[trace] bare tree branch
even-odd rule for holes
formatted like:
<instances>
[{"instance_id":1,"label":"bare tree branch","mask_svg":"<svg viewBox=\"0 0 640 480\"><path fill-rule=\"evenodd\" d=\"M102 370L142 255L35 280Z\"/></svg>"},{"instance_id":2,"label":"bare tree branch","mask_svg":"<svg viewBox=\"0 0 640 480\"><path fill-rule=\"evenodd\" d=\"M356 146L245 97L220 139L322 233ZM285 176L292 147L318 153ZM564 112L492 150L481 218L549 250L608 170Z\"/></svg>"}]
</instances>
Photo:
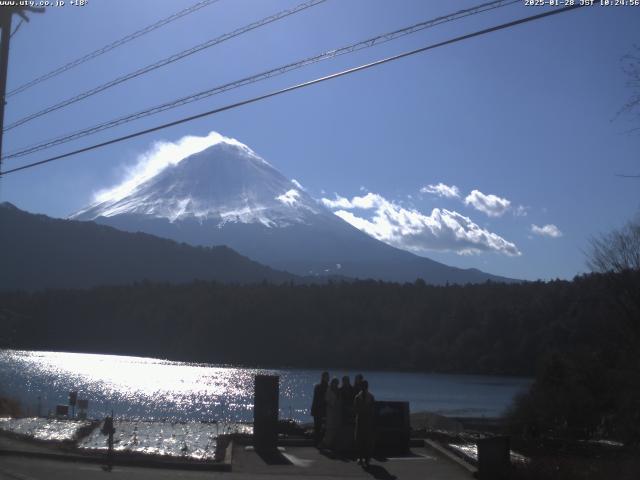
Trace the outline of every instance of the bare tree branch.
<instances>
[{"instance_id":1,"label":"bare tree branch","mask_svg":"<svg viewBox=\"0 0 640 480\"><path fill-rule=\"evenodd\" d=\"M631 96L623 106L616 114L614 119L624 114L634 115L636 120L640 120L640 46L634 45L632 52L621 57L622 71L626 74L627 78L626 86L631 90ZM615 176L627 178L640 178L640 175L619 174ZM640 127L635 127L630 129L627 133L634 133L639 131Z\"/></svg>"},{"instance_id":2,"label":"bare tree branch","mask_svg":"<svg viewBox=\"0 0 640 480\"><path fill-rule=\"evenodd\" d=\"M640 217L631 221L621 228L597 237L593 237L590 241L590 251L587 255L587 264L592 271L597 272L620 272L628 270L640 270Z\"/></svg>"}]
</instances>

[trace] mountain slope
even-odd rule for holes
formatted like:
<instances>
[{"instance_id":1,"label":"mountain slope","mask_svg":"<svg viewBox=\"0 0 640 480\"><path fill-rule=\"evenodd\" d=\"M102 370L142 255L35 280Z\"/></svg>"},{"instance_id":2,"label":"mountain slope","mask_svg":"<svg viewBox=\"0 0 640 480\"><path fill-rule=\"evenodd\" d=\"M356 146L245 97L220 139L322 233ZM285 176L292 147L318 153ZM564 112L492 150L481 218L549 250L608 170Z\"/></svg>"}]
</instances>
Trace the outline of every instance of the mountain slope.
<instances>
[{"instance_id":1,"label":"mountain slope","mask_svg":"<svg viewBox=\"0 0 640 480\"><path fill-rule=\"evenodd\" d=\"M289 180L249 148L235 140L223 138L214 145L166 167L158 173L126 188L117 188L97 202L71 217L80 220L91 220L128 231L141 231L195 245L226 245L261 263L299 275L324 275L328 274L395 281L414 281L419 277L432 284L482 282L487 280L510 281L478 270L454 268L392 247L369 236L345 222L307 194L296 181Z\"/></svg>"},{"instance_id":2,"label":"mountain slope","mask_svg":"<svg viewBox=\"0 0 640 480\"><path fill-rule=\"evenodd\" d=\"M0 238L0 251L4 252L0 277L0 290L19 289L34 290L46 288L84 288L93 286L126 284L144 280L178 283L187 282L197 279L234 283L256 283L265 280L278 283L297 279L294 275L277 271L254 262L227 247L196 247L142 233L130 233L94 223L55 219L42 215L29 214L8 203L1 203L0 208L0 224L2 231Z\"/></svg>"}]
</instances>

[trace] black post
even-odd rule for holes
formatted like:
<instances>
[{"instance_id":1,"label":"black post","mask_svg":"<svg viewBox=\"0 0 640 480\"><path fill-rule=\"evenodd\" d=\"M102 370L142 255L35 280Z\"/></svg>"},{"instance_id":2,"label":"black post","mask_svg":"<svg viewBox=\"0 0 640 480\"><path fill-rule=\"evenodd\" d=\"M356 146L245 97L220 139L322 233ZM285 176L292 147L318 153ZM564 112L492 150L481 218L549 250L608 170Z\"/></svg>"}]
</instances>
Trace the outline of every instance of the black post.
<instances>
[{"instance_id":1,"label":"black post","mask_svg":"<svg viewBox=\"0 0 640 480\"><path fill-rule=\"evenodd\" d=\"M78 392L76 391L70 391L69 394L69 404L72 408L72 417L76 418L75 417L75 407L77 402L77 398Z\"/></svg>"},{"instance_id":2,"label":"black post","mask_svg":"<svg viewBox=\"0 0 640 480\"><path fill-rule=\"evenodd\" d=\"M506 436L495 436L477 440L478 454L478 478L482 480L501 480L509 478L510 462L510 437Z\"/></svg>"},{"instance_id":3,"label":"black post","mask_svg":"<svg viewBox=\"0 0 640 480\"><path fill-rule=\"evenodd\" d=\"M255 379L254 402L254 449L262 451L277 451L279 401L279 377L268 375L257 375Z\"/></svg>"}]
</instances>

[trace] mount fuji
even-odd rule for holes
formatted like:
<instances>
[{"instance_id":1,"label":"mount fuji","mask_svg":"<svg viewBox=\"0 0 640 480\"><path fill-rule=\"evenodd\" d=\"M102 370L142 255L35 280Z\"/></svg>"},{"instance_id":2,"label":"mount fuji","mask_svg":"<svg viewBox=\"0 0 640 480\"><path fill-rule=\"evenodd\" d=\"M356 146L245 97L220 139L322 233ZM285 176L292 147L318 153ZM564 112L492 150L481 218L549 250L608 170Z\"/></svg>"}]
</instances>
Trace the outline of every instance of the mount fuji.
<instances>
[{"instance_id":1,"label":"mount fuji","mask_svg":"<svg viewBox=\"0 0 640 480\"><path fill-rule=\"evenodd\" d=\"M472 269L459 269L392 247L360 231L335 215L326 207L314 199L295 181L287 178L248 147L235 140L218 136L214 144L181 159L173 159L160 169L99 196L97 201L70 217L76 220L93 221L131 232L143 232L194 245L226 245L252 259L275 268L304 276L337 275L355 278L369 278L392 281L415 281L418 277L432 284L484 282L488 280L513 281Z\"/></svg>"}]
</instances>

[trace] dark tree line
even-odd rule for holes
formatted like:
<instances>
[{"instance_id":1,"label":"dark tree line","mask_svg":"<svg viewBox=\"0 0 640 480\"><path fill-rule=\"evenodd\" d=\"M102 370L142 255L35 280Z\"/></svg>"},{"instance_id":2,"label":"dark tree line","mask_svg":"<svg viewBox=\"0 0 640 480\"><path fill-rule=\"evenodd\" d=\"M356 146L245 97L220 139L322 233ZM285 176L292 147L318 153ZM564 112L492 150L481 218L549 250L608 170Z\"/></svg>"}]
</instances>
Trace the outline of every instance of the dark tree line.
<instances>
[{"instance_id":1,"label":"dark tree line","mask_svg":"<svg viewBox=\"0 0 640 480\"><path fill-rule=\"evenodd\" d=\"M572 328L579 334L566 348L547 351L542 355L535 381L529 391L517 399L509 415L511 425L515 430L530 435L583 438L596 437L610 437L630 443L640 443L640 289L638 283L640 272L640 216L620 228L592 239L588 262L592 269L602 274L583 278L580 283L597 278L602 293L587 298L586 309L576 312L580 321Z\"/></svg>"},{"instance_id":2,"label":"dark tree line","mask_svg":"<svg viewBox=\"0 0 640 480\"><path fill-rule=\"evenodd\" d=\"M638 323L628 320L639 312L640 272L626 272L614 274L593 274L566 281L436 287L420 281L408 285L366 281L320 285L265 284L234 286L205 282L180 285L141 283L130 286L93 288L89 290L51 290L35 293L0 293L0 346L8 348L43 349L145 355L184 360L271 366L327 367L331 366L425 371L531 375L535 373L540 359L550 352L567 352L580 347L592 352L601 349L616 357L621 342L636 341Z\"/></svg>"}]
</instances>

